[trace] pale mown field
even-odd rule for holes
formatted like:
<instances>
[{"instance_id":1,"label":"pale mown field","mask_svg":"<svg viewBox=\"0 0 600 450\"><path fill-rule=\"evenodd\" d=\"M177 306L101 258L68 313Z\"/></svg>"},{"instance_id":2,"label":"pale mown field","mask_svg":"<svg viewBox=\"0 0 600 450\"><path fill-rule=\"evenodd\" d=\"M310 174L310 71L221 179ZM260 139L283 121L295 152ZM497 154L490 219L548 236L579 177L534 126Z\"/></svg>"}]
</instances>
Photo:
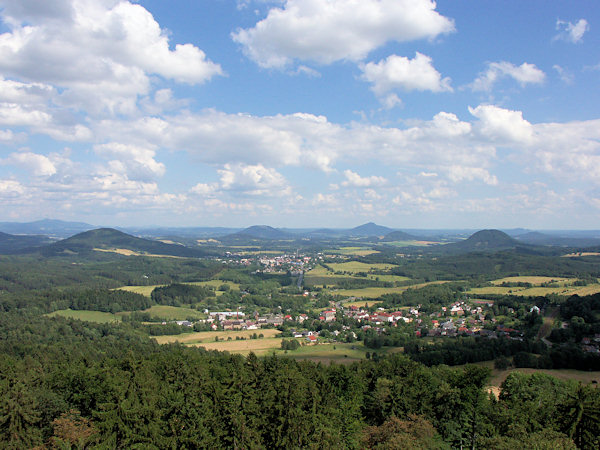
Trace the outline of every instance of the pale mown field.
<instances>
[{"instance_id":1,"label":"pale mown field","mask_svg":"<svg viewBox=\"0 0 600 450\"><path fill-rule=\"evenodd\" d=\"M139 256L152 257L167 258L186 259L180 256L168 255L142 253L127 249L118 249L120 248L108 249L95 248L92 250L102 252L115 253L126 256Z\"/></svg>"},{"instance_id":2,"label":"pale mown field","mask_svg":"<svg viewBox=\"0 0 600 450\"><path fill-rule=\"evenodd\" d=\"M336 249L324 250L324 253L328 253L344 255L353 256L366 256L372 254L379 253L379 251L373 249L362 247L343 247Z\"/></svg>"},{"instance_id":3,"label":"pale mown field","mask_svg":"<svg viewBox=\"0 0 600 450\"><path fill-rule=\"evenodd\" d=\"M350 261L343 263L332 263L327 265L335 272L337 271L353 273L362 272L368 272L371 270L377 270L386 271L398 266L391 264L369 264L356 261Z\"/></svg>"},{"instance_id":4,"label":"pale mown field","mask_svg":"<svg viewBox=\"0 0 600 450\"><path fill-rule=\"evenodd\" d=\"M394 287L389 288L381 287L371 287L356 289L350 289L328 290L331 294L351 297L370 298L377 298L385 294L401 293L409 289L418 289L427 285L447 283L449 281L435 281L433 282L422 283L408 286Z\"/></svg>"},{"instance_id":5,"label":"pale mown field","mask_svg":"<svg viewBox=\"0 0 600 450\"><path fill-rule=\"evenodd\" d=\"M185 320L189 318L198 319L202 319L206 318L206 314L191 308L160 305L153 305L153 306L140 312L149 313L153 317L157 317L169 320ZM118 313L121 315L131 314L129 312Z\"/></svg>"},{"instance_id":6,"label":"pale mown field","mask_svg":"<svg viewBox=\"0 0 600 450\"><path fill-rule=\"evenodd\" d=\"M513 277L507 277L500 279L495 280L490 283L495 285L499 285L503 283L529 283L533 285L540 285L543 283L551 283L549 282L558 283L562 285L566 283L571 283L577 280L576 278L550 277L544 276L517 276Z\"/></svg>"},{"instance_id":7,"label":"pale mown field","mask_svg":"<svg viewBox=\"0 0 600 450\"><path fill-rule=\"evenodd\" d=\"M281 332L276 329L260 329L258 330L243 330L237 331L233 330L229 331L213 331L186 333L185 334L170 336L159 336L155 337L156 341L160 344L179 342L183 344L215 343L215 337L219 337L219 342L229 342L226 340L230 337L234 340L238 337L243 337L253 342L273 338ZM258 334L263 334L264 339L249 339L254 333Z\"/></svg>"},{"instance_id":8,"label":"pale mown field","mask_svg":"<svg viewBox=\"0 0 600 450\"><path fill-rule=\"evenodd\" d=\"M577 294L581 296L594 294L600 292L600 284L593 284L586 286L570 286L551 288L553 287L534 287L530 288L518 287L512 287L492 286L477 288L473 288L468 291L469 293L485 295L492 294L523 296L545 296L549 294L555 294L563 296L569 296Z\"/></svg>"},{"instance_id":9,"label":"pale mown field","mask_svg":"<svg viewBox=\"0 0 600 450\"><path fill-rule=\"evenodd\" d=\"M269 338L267 339L237 340L228 341L208 342L189 344L189 345L197 347L202 347L208 350L227 351L231 353L238 353L244 355L252 352L259 356L266 354L273 350L280 349L282 338Z\"/></svg>"},{"instance_id":10,"label":"pale mown field","mask_svg":"<svg viewBox=\"0 0 600 450\"><path fill-rule=\"evenodd\" d=\"M53 317L58 316L86 321L90 322L101 323L106 323L117 322L121 321L121 317L112 313L96 311L91 311L75 310L68 309L64 310L58 310L51 313L47 314L48 317Z\"/></svg>"},{"instance_id":11,"label":"pale mown field","mask_svg":"<svg viewBox=\"0 0 600 450\"><path fill-rule=\"evenodd\" d=\"M367 308L372 306L375 305L382 303L382 301L374 300L360 300L362 301L357 301L347 302L342 305L345 307L350 307L352 306L363 307L366 305Z\"/></svg>"}]
</instances>

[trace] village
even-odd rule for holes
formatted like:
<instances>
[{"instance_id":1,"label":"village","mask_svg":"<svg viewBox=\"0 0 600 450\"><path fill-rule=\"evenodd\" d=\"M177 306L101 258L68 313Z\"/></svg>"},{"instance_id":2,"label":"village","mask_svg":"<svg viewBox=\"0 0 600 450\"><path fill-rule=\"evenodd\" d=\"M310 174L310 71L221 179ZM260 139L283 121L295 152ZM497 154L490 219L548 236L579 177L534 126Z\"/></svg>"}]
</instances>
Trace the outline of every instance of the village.
<instances>
[{"instance_id":1,"label":"village","mask_svg":"<svg viewBox=\"0 0 600 450\"><path fill-rule=\"evenodd\" d=\"M346 301L330 302L330 308L319 311L313 311L309 314L260 314L256 312L250 316L240 311L205 311L208 317L195 321L175 321L178 325L198 329L198 325L207 330L259 330L265 328L277 328L282 332L282 336L303 339L305 343L334 342L353 342L362 338L366 332L381 334L389 332L399 328L416 338L436 338L464 336L484 336L491 339L504 336L514 340L523 340L523 334L520 330L498 323L492 312L493 301L485 301L471 304L465 301L458 301L440 307L439 311L431 313L422 312L419 305L395 310L390 310L374 305L370 307L353 304L344 307ZM539 314L540 310L534 305L529 313ZM509 309L509 314L515 312Z\"/></svg>"}]
</instances>

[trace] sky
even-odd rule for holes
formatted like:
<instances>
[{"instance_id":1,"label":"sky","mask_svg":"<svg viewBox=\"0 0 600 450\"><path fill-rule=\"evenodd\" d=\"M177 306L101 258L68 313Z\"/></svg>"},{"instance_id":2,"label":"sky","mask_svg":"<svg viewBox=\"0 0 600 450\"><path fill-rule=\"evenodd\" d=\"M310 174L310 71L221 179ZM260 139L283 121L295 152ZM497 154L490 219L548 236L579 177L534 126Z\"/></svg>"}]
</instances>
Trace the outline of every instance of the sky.
<instances>
[{"instance_id":1,"label":"sky","mask_svg":"<svg viewBox=\"0 0 600 450\"><path fill-rule=\"evenodd\" d=\"M596 0L279 0L0 0L0 221L30 221L49 218L108 226L213 226L242 227L258 224L296 228L326 227L349 228L371 221L395 228L469 228L600 229L600 6Z\"/></svg>"}]
</instances>

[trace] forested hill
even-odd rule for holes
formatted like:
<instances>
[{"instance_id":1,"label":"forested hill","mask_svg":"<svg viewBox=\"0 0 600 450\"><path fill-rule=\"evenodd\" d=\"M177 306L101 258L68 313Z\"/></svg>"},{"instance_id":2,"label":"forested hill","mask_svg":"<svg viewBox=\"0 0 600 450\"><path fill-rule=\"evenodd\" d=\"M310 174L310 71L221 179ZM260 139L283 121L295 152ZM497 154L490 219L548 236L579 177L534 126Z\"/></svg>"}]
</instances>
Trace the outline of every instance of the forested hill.
<instances>
[{"instance_id":1,"label":"forested hill","mask_svg":"<svg viewBox=\"0 0 600 450\"><path fill-rule=\"evenodd\" d=\"M381 236L386 235L395 230L384 226L378 225L372 222L364 224L347 231L346 234L354 236Z\"/></svg>"},{"instance_id":2,"label":"forested hill","mask_svg":"<svg viewBox=\"0 0 600 450\"><path fill-rule=\"evenodd\" d=\"M383 241L412 241L421 240L421 238L417 238L417 237L402 231L392 231L384 236Z\"/></svg>"},{"instance_id":3,"label":"forested hill","mask_svg":"<svg viewBox=\"0 0 600 450\"><path fill-rule=\"evenodd\" d=\"M27 248L35 247L48 244L52 241L45 236L25 236L8 234L0 231L0 254L11 254Z\"/></svg>"},{"instance_id":4,"label":"forested hill","mask_svg":"<svg viewBox=\"0 0 600 450\"><path fill-rule=\"evenodd\" d=\"M221 239L223 241L232 241L254 239L271 240L294 239L296 236L278 229L265 225L255 225L233 234L226 236Z\"/></svg>"},{"instance_id":5,"label":"forested hill","mask_svg":"<svg viewBox=\"0 0 600 450\"><path fill-rule=\"evenodd\" d=\"M470 236L468 239L455 243L434 247L433 251L437 253L450 254L456 254L483 251L495 251L513 249L519 246L526 246L512 238L507 234L501 231L488 229L479 231Z\"/></svg>"},{"instance_id":6,"label":"forested hill","mask_svg":"<svg viewBox=\"0 0 600 450\"><path fill-rule=\"evenodd\" d=\"M41 248L37 250L45 256L73 255L74 254L83 255L91 253L97 249L106 251L125 250L142 254L187 257L199 257L206 256L206 252L198 249L139 238L111 228L102 228L94 230L88 231L76 235L69 238Z\"/></svg>"}]
</instances>

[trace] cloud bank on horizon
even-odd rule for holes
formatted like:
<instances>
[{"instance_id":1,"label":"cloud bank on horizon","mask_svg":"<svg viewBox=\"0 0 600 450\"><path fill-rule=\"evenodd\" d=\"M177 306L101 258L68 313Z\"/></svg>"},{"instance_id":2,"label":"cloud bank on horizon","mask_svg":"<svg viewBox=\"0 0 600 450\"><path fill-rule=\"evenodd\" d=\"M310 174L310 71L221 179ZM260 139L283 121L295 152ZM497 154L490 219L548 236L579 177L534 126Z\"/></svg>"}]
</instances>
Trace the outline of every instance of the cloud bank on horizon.
<instances>
[{"instance_id":1,"label":"cloud bank on horizon","mask_svg":"<svg viewBox=\"0 0 600 450\"><path fill-rule=\"evenodd\" d=\"M597 228L600 215L600 49L600 11L586 9L587 1L545 1L488 3L417 0L229 0L180 4L153 0L57 0L51 4L34 0L0 0L0 220L28 221L48 217L111 225L249 225L259 223L292 227L348 226L372 220L396 227L468 227Z\"/></svg>"}]
</instances>

